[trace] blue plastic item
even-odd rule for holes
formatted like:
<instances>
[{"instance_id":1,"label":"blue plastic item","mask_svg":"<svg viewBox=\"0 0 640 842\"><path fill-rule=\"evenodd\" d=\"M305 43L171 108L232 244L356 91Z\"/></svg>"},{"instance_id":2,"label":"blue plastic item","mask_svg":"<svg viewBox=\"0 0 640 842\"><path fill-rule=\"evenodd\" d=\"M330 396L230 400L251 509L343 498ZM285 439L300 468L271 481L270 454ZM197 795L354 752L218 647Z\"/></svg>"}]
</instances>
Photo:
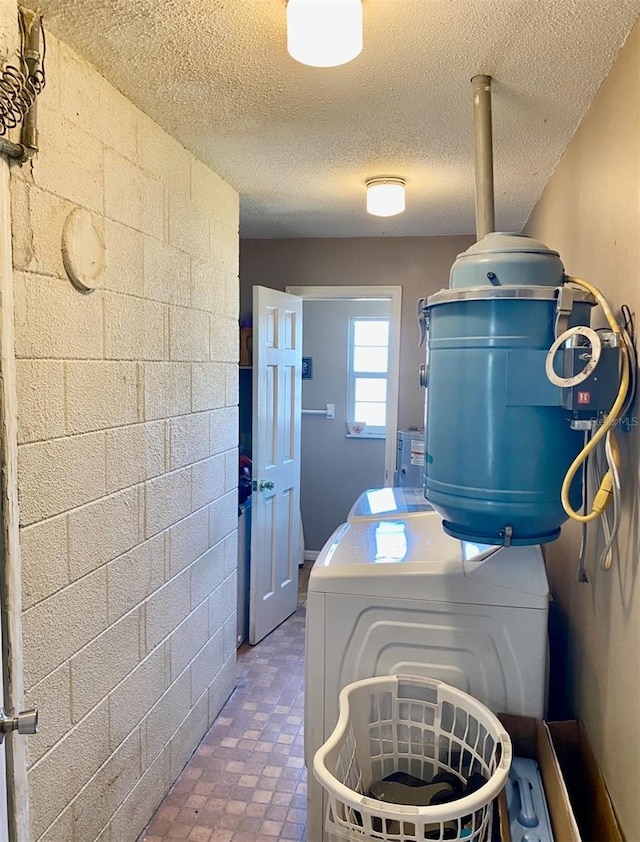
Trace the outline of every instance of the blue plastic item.
<instances>
[{"instance_id":1,"label":"blue plastic item","mask_svg":"<svg viewBox=\"0 0 640 842\"><path fill-rule=\"evenodd\" d=\"M548 381L544 368L546 354L553 342L557 291L564 278L558 255L536 241L518 235L490 234L458 258L451 272L451 288L427 299L426 311L428 322L425 496L443 518L445 531L457 538L489 544L527 545L554 541L567 517L561 504L560 488L567 469L583 445L583 434L570 428L569 413L562 407L561 390ZM581 501L581 475L578 471L571 490L571 505L578 509ZM588 325L590 306L579 303L572 319ZM492 274L500 283L492 283L488 276Z\"/></svg>"},{"instance_id":2,"label":"blue plastic item","mask_svg":"<svg viewBox=\"0 0 640 842\"><path fill-rule=\"evenodd\" d=\"M550 820L538 767L535 760L513 757L506 788L506 796L512 842L553 842L553 838Z\"/></svg>"}]
</instances>

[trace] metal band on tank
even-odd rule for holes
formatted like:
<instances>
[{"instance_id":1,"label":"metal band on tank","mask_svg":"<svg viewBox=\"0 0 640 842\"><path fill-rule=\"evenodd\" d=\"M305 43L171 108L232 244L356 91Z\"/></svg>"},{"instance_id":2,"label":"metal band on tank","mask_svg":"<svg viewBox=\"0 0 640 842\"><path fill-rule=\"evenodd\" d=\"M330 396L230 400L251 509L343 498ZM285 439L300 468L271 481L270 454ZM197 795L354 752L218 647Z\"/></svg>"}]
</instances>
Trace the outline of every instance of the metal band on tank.
<instances>
[{"instance_id":1,"label":"metal band on tank","mask_svg":"<svg viewBox=\"0 0 640 842\"><path fill-rule=\"evenodd\" d=\"M512 286L514 287L502 286L498 287L486 287L464 288L449 290L442 290L428 297L427 302L427 307L458 301L469 301L495 299L555 300L558 295L558 287Z\"/></svg>"}]
</instances>

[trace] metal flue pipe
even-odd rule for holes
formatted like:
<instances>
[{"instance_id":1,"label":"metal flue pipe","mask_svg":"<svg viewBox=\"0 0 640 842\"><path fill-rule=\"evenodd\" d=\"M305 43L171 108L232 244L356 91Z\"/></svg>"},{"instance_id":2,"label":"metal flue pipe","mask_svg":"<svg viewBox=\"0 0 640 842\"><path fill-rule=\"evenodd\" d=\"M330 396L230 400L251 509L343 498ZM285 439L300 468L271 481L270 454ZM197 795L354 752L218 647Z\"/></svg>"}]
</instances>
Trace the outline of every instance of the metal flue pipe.
<instances>
[{"instance_id":1,"label":"metal flue pipe","mask_svg":"<svg viewBox=\"0 0 640 842\"><path fill-rule=\"evenodd\" d=\"M476 233L478 241L489 233L495 231L493 160L492 131L491 93L491 77L487 75L476 75L472 79L474 122L475 170L475 183Z\"/></svg>"}]
</instances>

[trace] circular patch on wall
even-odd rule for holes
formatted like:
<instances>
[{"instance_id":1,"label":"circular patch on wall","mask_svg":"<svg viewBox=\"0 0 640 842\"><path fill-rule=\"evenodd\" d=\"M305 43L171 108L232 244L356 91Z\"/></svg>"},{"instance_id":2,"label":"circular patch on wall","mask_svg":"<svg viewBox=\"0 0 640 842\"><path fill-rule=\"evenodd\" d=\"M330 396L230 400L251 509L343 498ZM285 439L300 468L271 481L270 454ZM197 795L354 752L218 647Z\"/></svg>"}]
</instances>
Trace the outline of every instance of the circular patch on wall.
<instances>
[{"instance_id":1,"label":"circular patch on wall","mask_svg":"<svg viewBox=\"0 0 640 842\"><path fill-rule=\"evenodd\" d=\"M76 288L83 292L91 292L102 282L106 268L106 250L103 236L93 215L84 208L75 208L67 217L63 226L61 250L65 269L69 278Z\"/></svg>"}]
</instances>

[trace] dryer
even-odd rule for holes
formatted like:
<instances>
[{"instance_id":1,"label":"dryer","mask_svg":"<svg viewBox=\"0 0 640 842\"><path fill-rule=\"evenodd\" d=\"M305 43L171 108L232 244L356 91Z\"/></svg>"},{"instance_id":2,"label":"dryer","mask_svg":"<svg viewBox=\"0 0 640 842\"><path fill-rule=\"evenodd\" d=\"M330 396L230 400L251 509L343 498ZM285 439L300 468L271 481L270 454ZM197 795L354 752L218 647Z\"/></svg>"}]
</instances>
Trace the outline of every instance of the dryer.
<instances>
[{"instance_id":1,"label":"dryer","mask_svg":"<svg viewBox=\"0 0 640 842\"><path fill-rule=\"evenodd\" d=\"M308 769L308 842L323 842L324 793L311 772L313 756L337 723L339 691L349 682L377 675L398 673L434 676L471 694L495 711L543 718L546 703L548 585L540 546L503 548L462 542L443 533L441 517L434 511L423 511L419 517L363 519L340 526L324 546L311 571L307 600L306 639L305 756Z\"/></svg>"}]
</instances>

